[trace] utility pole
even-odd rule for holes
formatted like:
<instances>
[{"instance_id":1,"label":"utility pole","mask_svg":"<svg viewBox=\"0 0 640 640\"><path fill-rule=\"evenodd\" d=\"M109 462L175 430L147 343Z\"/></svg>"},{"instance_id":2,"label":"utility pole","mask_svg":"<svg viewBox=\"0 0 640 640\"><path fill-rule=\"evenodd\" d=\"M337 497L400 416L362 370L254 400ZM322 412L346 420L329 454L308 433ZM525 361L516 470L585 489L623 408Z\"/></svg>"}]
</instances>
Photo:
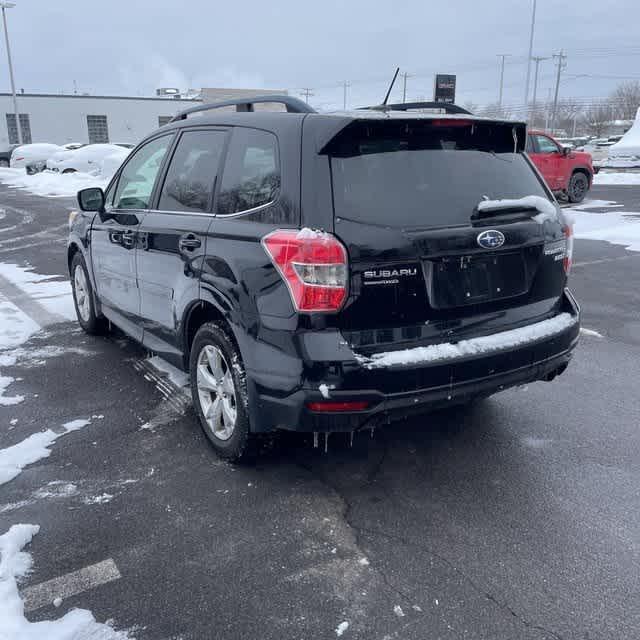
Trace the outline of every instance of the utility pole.
<instances>
[{"instance_id":1,"label":"utility pole","mask_svg":"<svg viewBox=\"0 0 640 640\"><path fill-rule=\"evenodd\" d=\"M314 94L311 88L303 88L299 94L305 97L305 101L308 105L309 99L309 97L313 96Z\"/></svg>"},{"instance_id":2,"label":"utility pole","mask_svg":"<svg viewBox=\"0 0 640 640\"><path fill-rule=\"evenodd\" d=\"M531 67L531 63L533 51L533 45L535 25L536 10L537 0L533 0L533 5L531 22L529 48L527 60L527 71L526 78L524 99L525 111L527 111L529 94Z\"/></svg>"},{"instance_id":3,"label":"utility pole","mask_svg":"<svg viewBox=\"0 0 640 640\"><path fill-rule=\"evenodd\" d=\"M499 91L498 106L501 110L503 97L504 75L505 58L510 56L510 54L497 54L497 58L501 58L501 65Z\"/></svg>"},{"instance_id":4,"label":"utility pole","mask_svg":"<svg viewBox=\"0 0 640 640\"><path fill-rule=\"evenodd\" d=\"M543 57L537 56L532 58L535 63L534 83L533 92L533 106L532 127L535 123L535 117L537 105L537 94L538 80L539 62L550 59L549 57Z\"/></svg>"},{"instance_id":5,"label":"utility pole","mask_svg":"<svg viewBox=\"0 0 640 640\"><path fill-rule=\"evenodd\" d=\"M559 89L561 73L562 69L566 66L564 61L567 57L564 53L562 49L559 54L555 54L552 56L554 59L558 58L557 67L557 72L553 104L551 124L551 132L553 133L555 129L556 124L557 106Z\"/></svg>"},{"instance_id":6,"label":"utility pole","mask_svg":"<svg viewBox=\"0 0 640 640\"><path fill-rule=\"evenodd\" d=\"M11 2L0 2L0 6L2 10L3 21L9 70L14 110L16 125L18 145L22 145L23 141L17 101L12 63L6 18L5 9L16 7L15 4Z\"/></svg>"},{"instance_id":7,"label":"utility pole","mask_svg":"<svg viewBox=\"0 0 640 640\"><path fill-rule=\"evenodd\" d=\"M407 80L407 78L412 77L412 75L405 72L405 73L401 74L403 77L403 103L407 102L406 101Z\"/></svg>"},{"instance_id":8,"label":"utility pole","mask_svg":"<svg viewBox=\"0 0 640 640\"><path fill-rule=\"evenodd\" d=\"M343 92L343 110L347 111L346 110L347 106L347 88L351 86L351 83L346 80L342 82Z\"/></svg>"}]
</instances>

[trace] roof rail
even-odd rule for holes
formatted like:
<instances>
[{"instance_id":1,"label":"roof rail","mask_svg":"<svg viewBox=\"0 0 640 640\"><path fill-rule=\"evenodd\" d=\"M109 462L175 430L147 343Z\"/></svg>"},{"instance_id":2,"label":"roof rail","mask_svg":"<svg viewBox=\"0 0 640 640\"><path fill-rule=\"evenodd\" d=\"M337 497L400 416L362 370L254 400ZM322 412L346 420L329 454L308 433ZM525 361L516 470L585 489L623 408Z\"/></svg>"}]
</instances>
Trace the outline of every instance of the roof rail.
<instances>
[{"instance_id":1,"label":"roof rail","mask_svg":"<svg viewBox=\"0 0 640 640\"><path fill-rule=\"evenodd\" d=\"M472 115L471 112L459 106L452 103L434 102L407 102L405 103L401 103L363 107L361 109L385 111L403 111L419 109L442 109L448 114L461 114Z\"/></svg>"},{"instance_id":2,"label":"roof rail","mask_svg":"<svg viewBox=\"0 0 640 640\"><path fill-rule=\"evenodd\" d=\"M315 110L303 101L291 96L290 95L266 95L252 96L245 98L240 98L211 103L207 103L192 107L178 113L172 118L170 122L186 119L188 115L195 113L202 112L224 107L235 106L237 112L254 112L254 104L265 103L273 103L284 104L288 113L315 113Z\"/></svg>"}]
</instances>

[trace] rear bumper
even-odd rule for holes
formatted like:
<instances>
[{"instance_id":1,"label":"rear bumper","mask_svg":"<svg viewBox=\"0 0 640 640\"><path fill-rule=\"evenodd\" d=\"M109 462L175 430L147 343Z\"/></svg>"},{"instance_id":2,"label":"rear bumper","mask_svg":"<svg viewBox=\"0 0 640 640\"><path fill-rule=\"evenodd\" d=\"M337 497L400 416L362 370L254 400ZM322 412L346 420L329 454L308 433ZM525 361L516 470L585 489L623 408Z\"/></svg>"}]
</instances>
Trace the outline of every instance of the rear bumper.
<instances>
[{"instance_id":1,"label":"rear bumper","mask_svg":"<svg viewBox=\"0 0 640 640\"><path fill-rule=\"evenodd\" d=\"M369 428L404 417L462 403L512 387L540 380L549 380L566 370L579 336L579 308L571 295L567 290L560 312L571 314L575 321L551 335L523 342L514 347L489 349L471 357L456 357L431 363L419 362L413 364L370 369L355 359L343 362L331 378L328 391L321 392L319 384L301 380L296 390L289 394L273 393L263 387L254 388L251 411L252 425L256 431L267 431L278 428L297 431L342 432ZM308 403L367 401L367 410L348 413L328 413L309 410Z\"/></svg>"}]
</instances>

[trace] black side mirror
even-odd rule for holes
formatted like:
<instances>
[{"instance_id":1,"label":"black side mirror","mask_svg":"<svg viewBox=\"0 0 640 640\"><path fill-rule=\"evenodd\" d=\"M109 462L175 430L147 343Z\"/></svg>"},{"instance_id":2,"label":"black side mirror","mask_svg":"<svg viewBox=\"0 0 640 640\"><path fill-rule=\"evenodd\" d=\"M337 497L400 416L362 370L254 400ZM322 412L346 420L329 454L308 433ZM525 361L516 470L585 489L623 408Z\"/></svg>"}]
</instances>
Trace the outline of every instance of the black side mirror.
<instances>
[{"instance_id":1,"label":"black side mirror","mask_svg":"<svg viewBox=\"0 0 640 640\"><path fill-rule=\"evenodd\" d=\"M103 190L97 187L93 187L80 190L77 195L78 203L81 210L88 212L100 212L104 211L105 197Z\"/></svg>"},{"instance_id":2,"label":"black side mirror","mask_svg":"<svg viewBox=\"0 0 640 640\"><path fill-rule=\"evenodd\" d=\"M563 146L562 149L562 155L565 157L570 155L572 150L570 147Z\"/></svg>"}]
</instances>

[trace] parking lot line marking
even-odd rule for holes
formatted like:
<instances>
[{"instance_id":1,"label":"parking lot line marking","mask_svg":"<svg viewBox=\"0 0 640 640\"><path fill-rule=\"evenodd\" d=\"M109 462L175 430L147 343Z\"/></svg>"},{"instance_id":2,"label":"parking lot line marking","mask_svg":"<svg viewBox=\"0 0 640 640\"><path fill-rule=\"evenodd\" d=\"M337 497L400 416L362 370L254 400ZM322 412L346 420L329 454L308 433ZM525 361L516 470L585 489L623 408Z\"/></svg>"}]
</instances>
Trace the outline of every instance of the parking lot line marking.
<instances>
[{"instance_id":1,"label":"parking lot line marking","mask_svg":"<svg viewBox=\"0 0 640 640\"><path fill-rule=\"evenodd\" d=\"M3 276L0 274L0 292L12 303L41 327L68 321L65 317L51 312L36 300L32 298L21 289Z\"/></svg>"},{"instance_id":2,"label":"parking lot line marking","mask_svg":"<svg viewBox=\"0 0 640 640\"><path fill-rule=\"evenodd\" d=\"M43 606L52 604L54 599L59 598L65 599L110 582L120 579L121 575L113 559L109 558L103 561L64 575L26 588L21 591L24 602L25 612L33 611Z\"/></svg>"}]
</instances>

